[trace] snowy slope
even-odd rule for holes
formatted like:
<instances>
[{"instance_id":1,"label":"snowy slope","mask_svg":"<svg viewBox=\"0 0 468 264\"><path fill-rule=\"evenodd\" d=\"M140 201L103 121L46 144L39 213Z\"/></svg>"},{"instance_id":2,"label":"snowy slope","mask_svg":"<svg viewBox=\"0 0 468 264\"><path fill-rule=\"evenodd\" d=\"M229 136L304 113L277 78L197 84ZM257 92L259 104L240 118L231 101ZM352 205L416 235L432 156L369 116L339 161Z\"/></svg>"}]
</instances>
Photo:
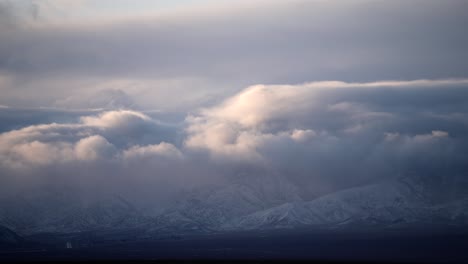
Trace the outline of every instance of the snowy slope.
<instances>
[{"instance_id":1,"label":"snowy slope","mask_svg":"<svg viewBox=\"0 0 468 264\"><path fill-rule=\"evenodd\" d=\"M464 184L457 184L453 191L438 193L434 190L446 187L437 182L434 183L412 177L343 190L320 197L310 201L303 201L297 194L297 188L282 177L260 174L237 175L223 185L207 186L181 194L179 200L156 215L146 213L118 195L109 195L86 200L82 199L84 195L69 190L32 193L0 201L0 225L7 227L22 235L44 232L58 232L63 233L96 230L121 230L137 228L143 230L150 236L195 233L284 228L294 228L307 226L324 227L345 227L349 225L380 226L386 227L425 224L460 225L468 226L468 195Z\"/></svg>"},{"instance_id":2,"label":"snowy slope","mask_svg":"<svg viewBox=\"0 0 468 264\"><path fill-rule=\"evenodd\" d=\"M148 212L147 214L118 195L111 195L89 198L84 194L72 189L40 191L7 199L0 202L0 223L24 235L43 232L58 232L62 233L75 232L103 229L125 229L136 228L145 229L150 233L172 233L207 232L220 229L221 225L232 219L246 215L285 203L299 200L296 189L281 177L262 174L245 174L234 177L228 182L222 185L208 186L187 192L180 196L180 199L157 215Z\"/></svg>"},{"instance_id":3,"label":"snowy slope","mask_svg":"<svg viewBox=\"0 0 468 264\"><path fill-rule=\"evenodd\" d=\"M422 224L435 224L439 223L452 224L468 224L466 211L468 203L466 199L458 200L447 203L434 204L430 202L422 195L418 194L414 187L403 181L395 181L344 190L324 196L308 202L300 202L288 203L234 219L223 226L224 230L291 228L306 226L335 226L353 224L389 226L400 226L417 223Z\"/></svg>"},{"instance_id":4,"label":"snowy slope","mask_svg":"<svg viewBox=\"0 0 468 264\"><path fill-rule=\"evenodd\" d=\"M176 226L179 231L210 231L219 230L224 224L232 219L246 215L285 203L300 200L295 187L280 177L270 177L259 175L244 175L226 185L220 186L212 186L195 190L184 195L173 208L167 210L156 218L155 224L151 228L151 230L173 230Z\"/></svg>"},{"instance_id":5,"label":"snowy slope","mask_svg":"<svg viewBox=\"0 0 468 264\"><path fill-rule=\"evenodd\" d=\"M81 200L79 196L68 193L46 192L41 192L19 197L2 202L0 208L0 224L8 227L23 235L44 232L58 232L62 233L85 231L96 229L108 229L106 228L119 229L133 227L144 224L148 219L140 212L122 198L117 196L107 197L91 202Z\"/></svg>"}]
</instances>

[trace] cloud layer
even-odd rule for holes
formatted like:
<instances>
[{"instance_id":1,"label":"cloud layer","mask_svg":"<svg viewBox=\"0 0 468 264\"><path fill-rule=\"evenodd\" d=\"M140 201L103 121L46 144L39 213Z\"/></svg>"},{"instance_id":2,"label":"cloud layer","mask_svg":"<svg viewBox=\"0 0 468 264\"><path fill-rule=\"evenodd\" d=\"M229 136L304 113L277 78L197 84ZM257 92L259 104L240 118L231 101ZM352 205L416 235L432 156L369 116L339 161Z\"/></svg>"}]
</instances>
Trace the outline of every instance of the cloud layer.
<instances>
[{"instance_id":1,"label":"cloud layer","mask_svg":"<svg viewBox=\"0 0 468 264\"><path fill-rule=\"evenodd\" d=\"M245 172L264 171L283 177L297 186L303 198L308 199L341 189L415 174L424 179L435 179L449 181L467 173L468 156L464 150L468 147L468 80L425 80L402 82L349 83L343 82L316 82L297 85L257 85L249 87L219 104L194 112L187 116L184 126L166 125L138 111L124 110L108 111L82 116L74 122L32 125L0 134L0 168L3 182L30 182L45 184L58 181L85 186L99 185L110 191L135 190L143 189L158 194L153 199L167 199L179 190L228 181ZM448 194L451 190L437 190Z\"/></svg>"},{"instance_id":2,"label":"cloud layer","mask_svg":"<svg viewBox=\"0 0 468 264\"><path fill-rule=\"evenodd\" d=\"M300 85L256 85L246 89L218 106L202 110L200 115L188 117L186 146L209 154L215 160L223 159L267 164L302 186L307 186L311 192L331 191L353 185L396 177L416 171L421 176L464 174L468 158L462 149L467 146L467 80L428 81L422 80L407 82L347 83L341 82L319 82Z\"/></svg>"},{"instance_id":3,"label":"cloud layer","mask_svg":"<svg viewBox=\"0 0 468 264\"><path fill-rule=\"evenodd\" d=\"M321 80L338 80L364 82L389 79L406 80L417 79L466 78L468 40L463 26L468 23L466 15L467 4L464 0L373 1L364 0L340 1L298 1L249 1L242 5L225 3L223 8L190 9L180 13L162 14L155 12L154 16L126 20L117 18L106 23L84 21L72 24L63 21L59 25L38 20L9 27L7 22L1 22L7 29L0 30L0 90L2 94L0 104L12 106L59 106L85 108L89 103L79 97L84 93L93 94L103 89L119 89L133 96L135 101L147 108L171 108L187 110L187 104L199 106L211 98L221 98L241 87L257 83L297 83ZM18 12L12 0L0 6L1 17L18 17Z\"/></svg>"},{"instance_id":4,"label":"cloud layer","mask_svg":"<svg viewBox=\"0 0 468 264\"><path fill-rule=\"evenodd\" d=\"M1 134L0 139L2 163L4 166L18 168L33 165L47 165L78 160L85 160L114 159L118 154L117 150L132 146L132 150L138 152L138 147L134 146L138 143L153 141L159 142L164 138L172 137L172 128L165 127L152 120L147 116L138 112L126 110L105 112L97 116L85 116L81 118L79 123L63 124L52 123L30 126Z\"/></svg>"},{"instance_id":5,"label":"cloud layer","mask_svg":"<svg viewBox=\"0 0 468 264\"><path fill-rule=\"evenodd\" d=\"M336 1L306 0L192 1L183 8L177 4L188 1L114 1L0 0L0 209L5 212L17 212L27 222L39 211L44 219L71 218L85 221L81 209L92 211L111 200L119 201L122 219L135 223L128 215L139 210L153 215L165 210L184 227L189 213L196 222L230 220L236 212L249 213L293 201L306 201L352 187L378 183L401 182L418 195L425 193L442 203L450 201L450 197L467 198L468 144L468 37L466 33L468 2L464 0L443 0L384 1L362 0ZM168 5L165 11L141 7ZM409 183L431 190L413 190ZM112 214L102 210L104 219ZM125 3L133 7L121 9Z\"/></svg>"}]
</instances>

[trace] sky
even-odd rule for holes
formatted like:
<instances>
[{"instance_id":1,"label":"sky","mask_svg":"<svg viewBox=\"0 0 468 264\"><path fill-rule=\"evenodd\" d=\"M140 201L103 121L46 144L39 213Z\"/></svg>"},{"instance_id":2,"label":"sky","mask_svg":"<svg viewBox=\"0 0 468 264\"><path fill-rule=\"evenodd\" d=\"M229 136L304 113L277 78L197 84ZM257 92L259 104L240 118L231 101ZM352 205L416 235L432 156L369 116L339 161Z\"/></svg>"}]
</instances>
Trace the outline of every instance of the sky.
<instances>
[{"instance_id":1,"label":"sky","mask_svg":"<svg viewBox=\"0 0 468 264\"><path fill-rule=\"evenodd\" d=\"M468 0L413 0L409 1L355 0L232 1L188 0L163 1L97 0L0 0L0 180L2 188L11 192L63 183L88 190L104 186L110 192L122 192L165 200L178 189L225 182L241 173L261 170L285 178L299 188L300 195L308 199L346 188L373 183L415 173L423 177L443 177L447 180L467 174L468 118L468 38L465 27L468 23Z\"/></svg>"},{"instance_id":2,"label":"sky","mask_svg":"<svg viewBox=\"0 0 468 264\"><path fill-rule=\"evenodd\" d=\"M44 19L58 23L69 22L79 22L84 20L91 21L111 19L119 19L131 16L137 16L169 10L186 6L192 7L196 4L204 4L214 1L206 0L176 0L172 1L164 0L141 0L137 1L119 0L112 1L108 0L43 0L36 1L32 0L20 0L16 1L4 1L4 5L8 5L21 12L27 13L20 15L27 16L28 12L37 18Z\"/></svg>"}]
</instances>

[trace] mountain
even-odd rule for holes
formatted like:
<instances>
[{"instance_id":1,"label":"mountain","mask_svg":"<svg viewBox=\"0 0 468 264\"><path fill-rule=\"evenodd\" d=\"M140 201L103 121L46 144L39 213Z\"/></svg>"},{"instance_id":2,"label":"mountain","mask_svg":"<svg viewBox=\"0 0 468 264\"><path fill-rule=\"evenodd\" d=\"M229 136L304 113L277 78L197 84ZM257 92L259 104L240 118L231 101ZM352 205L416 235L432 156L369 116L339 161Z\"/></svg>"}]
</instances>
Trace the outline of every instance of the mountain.
<instances>
[{"instance_id":1,"label":"mountain","mask_svg":"<svg viewBox=\"0 0 468 264\"><path fill-rule=\"evenodd\" d=\"M8 227L22 234L26 235L44 232L63 233L87 231L98 229L120 229L137 227L145 223L147 219L141 212L121 197L117 196L106 197L90 201L83 200L80 196L71 192L44 192L30 193L20 197L15 197L2 202L0 208L0 224Z\"/></svg>"},{"instance_id":2,"label":"mountain","mask_svg":"<svg viewBox=\"0 0 468 264\"><path fill-rule=\"evenodd\" d=\"M326 195L308 202L291 202L234 219L223 226L224 230L242 230L288 228L294 228L307 226L326 227L338 227L348 225L394 227L417 224L422 225L452 224L457 225L468 225L468 199L465 198L451 201L444 201L437 203L423 190L428 187L416 184L412 179L401 179L399 180L353 188Z\"/></svg>"},{"instance_id":3,"label":"mountain","mask_svg":"<svg viewBox=\"0 0 468 264\"><path fill-rule=\"evenodd\" d=\"M270 176L262 174L241 174L234 178L227 184L219 186L209 186L191 191L182 195L181 199L170 208L158 216L151 226L150 230L154 232L207 232L220 230L224 224L234 218L252 213L279 205L288 202L301 200L297 193L297 189L282 177L278 176Z\"/></svg>"},{"instance_id":4,"label":"mountain","mask_svg":"<svg viewBox=\"0 0 468 264\"><path fill-rule=\"evenodd\" d=\"M104 194L91 198L83 193L78 193L70 189L64 189L34 192L0 201L0 224L13 230L21 235L27 235L46 232L53 233L68 233L98 230L141 230L142 234L153 237L184 234L221 232L243 230L253 230L308 227L333 228L377 227L382 228L422 225L463 226L468 225L468 197L466 193L467 181L462 178L440 179L410 176L394 180L334 192L309 201L302 200L297 187L281 176L268 174L264 172L239 174L231 177L226 183L202 187L181 193L178 200L156 213L139 208L119 195Z\"/></svg>"}]
</instances>

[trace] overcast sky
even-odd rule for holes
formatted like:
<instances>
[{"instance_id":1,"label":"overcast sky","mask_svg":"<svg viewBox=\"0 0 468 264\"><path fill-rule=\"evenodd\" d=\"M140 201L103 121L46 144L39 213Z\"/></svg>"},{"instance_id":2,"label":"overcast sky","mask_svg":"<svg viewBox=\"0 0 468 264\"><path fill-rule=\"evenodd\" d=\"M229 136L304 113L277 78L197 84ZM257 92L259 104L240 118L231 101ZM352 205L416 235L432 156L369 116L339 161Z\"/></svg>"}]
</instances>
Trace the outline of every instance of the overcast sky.
<instances>
[{"instance_id":1,"label":"overcast sky","mask_svg":"<svg viewBox=\"0 0 468 264\"><path fill-rule=\"evenodd\" d=\"M363 81L467 78L468 57L468 37L463 25L468 23L466 13L467 1L458 0L440 1L423 0L407 1L261 1L109 1L105 0L89 1L48 0L42 1L2 1L0 3L1 23L0 66L1 104L13 107L36 106L68 107L63 102L70 102L69 109L87 106L82 98L102 91L116 89L128 94L140 106L147 109L188 109L221 99L253 84L293 84L324 80Z\"/></svg>"},{"instance_id":2,"label":"overcast sky","mask_svg":"<svg viewBox=\"0 0 468 264\"><path fill-rule=\"evenodd\" d=\"M117 189L130 186L169 190L160 186L196 185L215 181L246 168L257 167L283 176L300 187L307 198L339 189L383 180L412 171L421 174L461 175L467 173L468 118L468 37L466 33L468 0L413 0L409 1L357 0L342 1L302 0L284 1L138 0L0 0L0 178L6 184L47 182L68 179L73 182L109 183L108 176L112 175L119 179L112 181Z\"/></svg>"}]
</instances>

